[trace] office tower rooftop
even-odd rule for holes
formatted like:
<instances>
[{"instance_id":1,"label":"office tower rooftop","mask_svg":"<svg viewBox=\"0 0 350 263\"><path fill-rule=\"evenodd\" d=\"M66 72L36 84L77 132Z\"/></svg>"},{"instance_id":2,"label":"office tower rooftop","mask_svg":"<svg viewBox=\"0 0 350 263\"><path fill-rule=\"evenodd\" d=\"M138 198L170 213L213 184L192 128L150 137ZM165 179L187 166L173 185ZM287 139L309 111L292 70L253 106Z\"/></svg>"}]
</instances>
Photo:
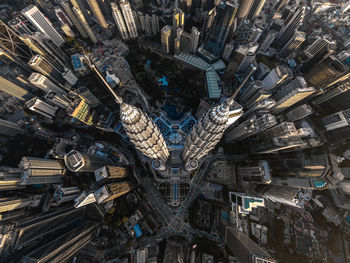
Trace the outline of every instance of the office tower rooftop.
<instances>
[{"instance_id":1,"label":"office tower rooftop","mask_svg":"<svg viewBox=\"0 0 350 263\"><path fill-rule=\"evenodd\" d=\"M42 198L42 195L31 195L27 196L20 196L4 197L0 198L0 212L13 211L11 210L20 209L26 207L35 207L39 206L40 203Z\"/></svg>"},{"instance_id":2,"label":"office tower rooftop","mask_svg":"<svg viewBox=\"0 0 350 263\"><path fill-rule=\"evenodd\" d=\"M87 1L94 15L97 19L98 23L102 29L104 33L107 37L111 37L111 33L110 28L109 28L104 16L98 4L97 0L89 0Z\"/></svg>"},{"instance_id":3,"label":"office tower rooftop","mask_svg":"<svg viewBox=\"0 0 350 263\"><path fill-rule=\"evenodd\" d=\"M237 209L238 213L244 214L248 214L255 208L260 207L264 207L265 205L264 200L263 198L253 197L247 195L243 193L233 192L229 192L229 196L233 211L234 209L234 205Z\"/></svg>"},{"instance_id":4,"label":"office tower rooftop","mask_svg":"<svg viewBox=\"0 0 350 263\"><path fill-rule=\"evenodd\" d=\"M72 23L73 23L75 27L83 38L88 38L88 36L83 27L76 16L74 15L70 5L69 4L68 0L60 0L59 3L60 4L67 15Z\"/></svg>"},{"instance_id":5,"label":"office tower rooftop","mask_svg":"<svg viewBox=\"0 0 350 263\"><path fill-rule=\"evenodd\" d=\"M128 0L121 0L119 3L121 11L123 15L126 27L127 27L130 38L134 38L138 37L138 34L136 24L134 18L132 14L131 6Z\"/></svg>"},{"instance_id":6,"label":"office tower rooftop","mask_svg":"<svg viewBox=\"0 0 350 263\"><path fill-rule=\"evenodd\" d=\"M315 91L314 87L307 87L307 84L303 77L296 77L295 79L286 84L282 86L279 90L273 97L273 98L276 102L274 109L277 113L284 110L314 93Z\"/></svg>"},{"instance_id":7,"label":"office tower rooftop","mask_svg":"<svg viewBox=\"0 0 350 263\"><path fill-rule=\"evenodd\" d=\"M263 262L270 263L277 263L277 261L272 258L264 249L257 244L245 234L236 229L232 227L226 226L223 234L225 242L234 255L243 263Z\"/></svg>"},{"instance_id":8,"label":"office tower rooftop","mask_svg":"<svg viewBox=\"0 0 350 263\"><path fill-rule=\"evenodd\" d=\"M318 64L313 66L304 76L305 80L311 85L315 86L319 90L323 90L332 85L342 80L342 77L348 75L348 67L336 57L332 55L325 59L325 60Z\"/></svg>"},{"instance_id":9,"label":"office tower rooftop","mask_svg":"<svg viewBox=\"0 0 350 263\"><path fill-rule=\"evenodd\" d=\"M307 104L303 104L291 110L286 113L286 118L287 116L288 121L296 121L304 118L312 114L315 111Z\"/></svg>"},{"instance_id":10,"label":"office tower rooftop","mask_svg":"<svg viewBox=\"0 0 350 263\"><path fill-rule=\"evenodd\" d=\"M97 233L97 225L93 223L85 223L70 230L64 234L53 239L49 242L32 251L28 254L24 256L24 259L29 262L37 261L38 262L45 260L49 260L53 262L58 261L66 261L70 258L80 249L87 245Z\"/></svg>"},{"instance_id":11,"label":"office tower rooftop","mask_svg":"<svg viewBox=\"0 0 350 263\"><path fill-rule=\"evenodd\" d=\"M123 15L116 3L112 2L111 4L112 12L115 22L121 35L123 39L127 39L129 38L129 34L124 20Z\"/></svg>"},{"instance_id":12,"label":"office tower rooftop","mask_svg":"<svg viewBox=\"0 0 350 263\"><path fill-rule=\"evenodd\" d=\"M16 18L9 21L8 24L18 35L29 34L29 35L33 33L19 18Z\"/></svg>"},{"instance_id":13,"label":"office tower rooftop","mask_svg":"<svg viewBox=\"0 0 350 263\"><path fill-rule=\"evenodd\" d=\"M25 187L21 185L21 181L22 171L21 169L5 167L0 167L0 191L4 191L22 189Z\"/></svg>"},{"instance_id":14,"label":"office tower rooftop","mask_svg":"<svg viewBox=\"0 0 350 263\"><path fill-rule=\"evenodd\" d=\"M45 92L45 93L54 92L58 94L66 94L66 93L63 89L59 87L48 79L47 77L41 74L34 72L29 76L30 77L28 79L31 83Z\"/></svg>"},{"instance_id":15,"label":"office tower rooftop","mask_svg":"<svg viewBox=\"0 0 350 263\"><path fill-rule=\"evenodd\" d=\"M127 193L133 189L133 185L129 182L120 182L118 183L113 183L107 184L102 187L95 192L95 196L97 203L105 203L121 196Z\"/></svg>"},{"instance_id":16,"label":"office tower rooftop","mask_svg":"<svg viewBox=\"0 0 350 263\"><path fill-rule=\"evenodd\" d=\"M71 171L76 172L93 172L98 169L106 165L112 165L113 163L110 159L103 157L98 156L96 155L92 155L76 151L77 150L72 150L72 151L66 154L64 158L65 164L67 168Z\"/></svg>"},{"instance_id":17,"label":"office tower rooftop","mask_svg":"<svg viewBox=\"0 0 350 263\"><path fill-rule=\"evenodd\" d=\"M22 181L21 184L25 185L40 184L55 183L59 182L61 178L65 173L65 169L63 165L60 161L51 159L46 159L30 157L23 157L18 165L23 171Z\"/></svg>"},{"instance_id":18,"label":"office tower rooftop","mask_svg":"<svg viewBox=\"0 0 350 263\"><path fill-rule=\"evenodd\" d=\"M86 12L85 8L81 9L78 5L72 4L75 6L72 8L73 12L78 19L84 29L84 30L90 39L92 43L96 44L97 43L97 39L89 24L87 20L88 15L84 16L82 9L83 10ZM76 0L75 1L76 3Z\"/></svg>"},{"instance_id":19,"label":"office tower rooftop","mask_svg":"<svg viewBox=\"0 0 350 263\"><path fill-rule=\"evenodd\" d=\"M62 72L57 68L41 55L34 55L28 63L30 67L31 67L35 70L48 77L52 82L63 85L65 82L65 80L62 76Z\"/></svg>"},{"instance_id":20,"label":"office tower rooftop","mask_svg":"<svg viewBox=\"0 0 350 263\"><path fill-rule=\"evenodd\" d=\"M286 65L280 65L270 71L270 72L262 81L262 86L266 89L272 89L277 86L287 81L292 79L293 75L293 74L290 68Z\"/></svg>"},{"instance_id":21,"label":"office tower rooftop","mask_svg":"<svg viewBox=\"0 0 350 263\"><path fill-rule=\"evenodd\" d=\"M242 180L247 181L254 183L261 184L267 184L271 183L271 176L269 164L267 161L263 160L259 161L253 161L245 163L243 163L237 166L237 176L242 177Z\"/></svg>"},{"instance_id":22,"label":"office tower rooftop","mask_svg":"<svg viewBox=\"0 0 350 263\"><path fill-rule=\"evenodd\" d=\"M263 197L267 200L274 202L282 203L283 204L296 207L303 208L306 202L310 201L310 197L311 191L307 189L303 189L287 186L270 186L270 187L263 195Z\"/></svg>"},{"instance_id":23,"label":"office tower rooftop","mask_svg":"<svg viewBox=\"0 0 350 263\"><path fill-rule=\"evenodd\" d=\"M171 52L172 50L172 27L168 25L165 25L161 30L161 44L163 52L167 53L167 54Z\"/></svg>"},{"instance_id":24,"label":"office tower rooftop","mask_svg":"<svg viewBox=\"0 0 350 263\"><path fill-rule=\"evenodd\" d=\"M0 37L1 35L0 44L0 48L6 51L6 52L14 57L17 57L24 60L26 62L28 61L33 54L33 51L24 43L20 39L18 34L22 34L26 29L20 30L22 29L15 30L11 28L1 20L0 21ZM15 22L20 24L24 22L15 21ZM11 24L11 26L14 22L14 20ZM12 26L16 27L15 25Z\"/></svg>"},{"instance_id":25,"label":"office tower rooftop","mask_svg":"<svg viewBox=\"0 0 350 263\"><path fill-rule=\"evenodd\" d=\"M25 8L21 11L26 18L41 32L51 39L58 47L62 45L64 42L63 38L61 36L52 25L52 24L41 12L37 7L33 5L29 5L29 6Z\"/></svg>"},{"instance_id":26,"label":"office tower rooftop","mask_svg":"<svg viewBox=\"0 0 350 263\"><path fill-rule=\"evenodd\" d=\"M34 97L26 102L26 106L31 110L49 119L53 119L56 115L56 112L58 108L55 106L53 106L43 101L36 97Z\"/></svg>"},{"instance_id":27,"label":"office tower rooftop","mask_svg":"<svg viewBox=\"0 0 350 263\"><path fill-rule=\"evenodd\" d=\"M234 21L237 10L239 6L237 2L231 1L220 1L219 5L216 8L215 15L211 26L208 32L207 38L204 44L203 48L201 48L200 53L203 58L208 61L214 61L221 56L225 46L229 33Z\"/></svg>"},{"instance_id":28,"label":"office tower rooftop","mask_svg":"<svg viewBox=\"0 0 350 263\"><path fill-rule=\"evenodd\" d=\"M348 110L341 111L327 116L321 119L327 131L329 131L337 129L344 127L346 127L350 125L350 109L346 109Z\"/></svg>"},{"instance_id":29,"label":"office tower rooftop","mask_svg":"<svg viewBox=\"0 0 350 263\"><path fill-rule=\"evenodd\" d=\"M266 113L267 114L258 115L254 115L240 124L240 125L232 129L227 130L229 131L225 134L225 140L227 143L235 141L239 141L263 131L277 124L277 121L274 115Z\"/></svg>"},{"instance_id":30,"label":"office tower rooftop","mask_svg":"<svg viewBox=\"0 0 350 263\"><path fill-rule=\"evenodd\" d=\"M18 76L15 75L16 71L9 67L5 66L1 65L3 66L0 66L0 90L13 96L19 99L24 101L33 98L34 96L31 92L30 88L26 85L20 81L19 82Z\"/></svg>"},{"instance_id":31,"label":"office tower rooftop","mask_svg":"<svg viewBox=\"0 0 350 263\"><path fill-rule=\"evenodd\" d=\"M96 181L99 181L113 179L118 179L127 177L127 173L126 168L122 167L114 166L105 166L100 168L95 171L95 175Z\"/></svg>"}]
</instances>

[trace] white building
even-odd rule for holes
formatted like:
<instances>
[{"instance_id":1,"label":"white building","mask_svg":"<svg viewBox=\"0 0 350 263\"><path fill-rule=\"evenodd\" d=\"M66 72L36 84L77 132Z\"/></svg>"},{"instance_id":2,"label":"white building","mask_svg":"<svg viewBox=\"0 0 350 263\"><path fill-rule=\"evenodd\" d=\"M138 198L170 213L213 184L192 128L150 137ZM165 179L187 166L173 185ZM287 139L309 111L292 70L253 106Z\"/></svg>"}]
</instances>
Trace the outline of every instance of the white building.
<instances>
[{"instance_id":1,"label":"white building","mask_svg":"<svg viewBox=\"0 0 350 263\"><path fill-rule=\"evenodd\" d=\"M61 36L55 29L50 22L47 17L45 17L37 7L33 5L29 5L29 6L23 9L22 12L25 17L41 32L51 39L57 46L60 46L65 42Z\"/></svg>"}]
</instances>

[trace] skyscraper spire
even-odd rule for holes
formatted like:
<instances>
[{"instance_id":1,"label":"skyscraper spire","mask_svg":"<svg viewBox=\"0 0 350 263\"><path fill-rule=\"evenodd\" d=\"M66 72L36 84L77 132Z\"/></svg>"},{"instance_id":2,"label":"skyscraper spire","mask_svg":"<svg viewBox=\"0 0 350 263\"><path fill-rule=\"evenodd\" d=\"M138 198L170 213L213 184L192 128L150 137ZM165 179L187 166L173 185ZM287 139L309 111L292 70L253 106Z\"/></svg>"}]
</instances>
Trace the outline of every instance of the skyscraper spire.
<instances>
[{"instance_id":1,"label":"skyscraper spire","mask_svg":"<svg viewBox=\"0 0 350 263\"><path fill-rule=\"evenodd\" d=\"M123 102L123 99L117 95L115 91L112 89L96 67L87 57L91 68L99 77L104 83L114 97L117 103L120 104L120 118L123 124L124 129L130 140L134 144L136 148L140 151L146 156L152 159L156 159L160 161L165 164L169 156L169 152L166 144L162 134L157 126L149 116L136 107Z\"/></svg>"},{"instance_id":2,"label":"skyscraper spire","mask_svg":"<svg viewBox=\"0 0 350 263\"><path fill-rule=\"evenodd\" d=\"M202 117L193 128L187 138L182 156L186 168L191 166L186 165L193 160L198 160L205 156L209 151L213 149L220 140L224 133L227 127L228 115L230 110L230 106L234 105L234 99L237 95L240 90L249 78L251 74L255 71L255 66L253 66L250 72L237 89L231 97L227 99L222 103L216 106L211 109L204 115Z\"/></svg>"}]
</instances>

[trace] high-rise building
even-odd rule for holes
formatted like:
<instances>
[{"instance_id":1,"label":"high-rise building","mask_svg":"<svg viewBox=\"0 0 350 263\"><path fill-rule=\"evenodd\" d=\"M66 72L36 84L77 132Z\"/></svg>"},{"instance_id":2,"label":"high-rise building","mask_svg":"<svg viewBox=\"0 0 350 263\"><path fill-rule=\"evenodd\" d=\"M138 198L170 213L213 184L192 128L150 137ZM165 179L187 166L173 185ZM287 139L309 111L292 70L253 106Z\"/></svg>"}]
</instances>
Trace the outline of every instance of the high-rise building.
<instances>
[{"instance_id":1,"label":"high-rise building","mask_svg":"<svg viewBox=\"0 0 350 263\"><path fill-rule=\"evenodd\" d=\"M139 151L151 159L156 160L160 163L165 164L169 156L169 152L166 145L164 138L159 129L150 117L138 108L129 104L123 102L123 101L109 85L104 79L103 77L96 68L96 66L89 61L90 68L95 71L98 76L112 95L116 103L120 104L120 119L123 125L123 127L130 140Z\"/></svg>"},{"instance_id":2,"label":"high-rise building","mask_svg":"<svg viewBox=\"0 0 350 263\"><path fill-rule=\"evenodd\" d=\"M221 0L219 4L216 8L215 15L212 23L208 32L204 46L200 49L200 53L205 60L211 61L215 60L221 56L225 46L227 39L235 18L238 7L238 3L230 0L225 2Z\"/></svg>"},{"instance_id":3,"label":"high-rise building","mask_svg":"<svg viewBox=\"0 0 350 263\"><path fill-rule=\"evenodd\" d=\"M304 32L296 31L295 33L290 39L282 48L279 52L278 55L280 58L284 58L285 60L287 58L296 51L297 48L305 41L306 35Z\"/></svg>"},{"instance_id":4,"label":"high-rise building","mask_svg":"<svg viewBox=\"0 0 350 263\"><path fill-rule=\"evenodd\" d=\"M335 56L331 55L323 61L317 65L314 65L304 76L305 80L311 85L315 86L319 90L323 90L332 85L333 85L339 81L341 81L343 76L347 74L348 70L346 65L337 58Z\"/></svg>"},{"instance_id":5,"label":"high-rise building","mask_svg":"<svg viewBox=\"0 0 350 263\"><path fill-rule=\"evenodd\" d=\"M149 116L144 113L138 108L134 106L124 103L120 104L120 118L123 124L124 129L126 132L130 140L141 153L145 155L151 159L156 159L160 161L165 164L169 156L169 152L163 136L160 131L158 127Z\"/></svg>"},{"instance_id":6,"label":"high-rise building","mask_svg":"<svg viewBox=\"0 0 350 263\"><path fill-rule=\"evenodd\" d=\"M95 196L97 203L105 203L125 194L132 190L134 188L132 184L129 182L119 182L117 183L113 183L107 184L98 189L95 193Z\"/></svg>"},{"instance_id":7,"label":"high-rise building","mask_svg":"<svg viewBox=\"0 0 350 263\"><path fill-rule=\"evenodd\" d=\"M296 10L296 11L292 13L290 18L287 21L287 22L278 33L275 39L274 44L279 47L283 47L290 39L295 33L299 27L304 18L304 17L306 10L306 6L304 5L300 5Z\"/></svg>"},{"instance_id":8,"label":"high-rise building","mask_svg":"<svg viewBox=\"0 0 350 263\"><path fill-rule=\"evenodd\" d=\"M23 157L18 165L23 171L22 181L21 184L24 185L40 184L57 183L59 182L61 177L65 174L65 169L60 161L51 159L47 159L30 157Z\"/></svg>"},{"instance_id":9,"label":"high-rise building","mask_svg":"<svg viewBox=\"0 0 350 263\"><path fill-rule=\"evenodd\" d=\"M26 106L31 110L49 119L53 119L55 117L57 109L59 109L55 106L52 106L36 97L34 97L26 102Z\"/></svg>"},{"instance_id":10,"label":"high-rise building","mask_svg":"<svg viewBox=\"0 0 350 263\"><path fill-rule=\"evenodd\" d=\"M15 30L14 30L1 20L0 21L0 47L3 52L1 53L5 53L9 55L13 58L12 60L17 62L16 57L17 59L17 57L26 62L29 61L34 52L33 51L33 50L24 43L21 41L19 33L15 33L19 31L22 35L22 32L26 30L26 28ZM22 20L19 24L23 23Z\"/></svg>"},{"instance_id":11,"label":"high-rise building","mask_svg":"<svg viewBox=\"0 0 350 263\"><path fill-rule=\"evenodd\" d=\"M92 42L92 43L96 44L97 43L97 39L94 33L88 23L85 16L84 16L83 12L80 8L73 4L74 6L72 9L75 15L79 20L86 33ZM75 1L77 0L73 0Z\"/></svg>"},{"instance_id":12,"label":"high-rise building","mask_svg":"<svg viewBox=\"0 0 350 263\"><path fill-rule=\"evenodd\" d=\"M72 152L67 153L64 157L65 164L67 168L71 171L76 172L93 172L98 169L104 166L109 165L113 165L113 162L108 158L102 157L95 155L88 154L74 150L70 151Z\"/></svg>"},{"instance_id":13,"label":"high-rise building","mask_svg":"<svg viewBox=\"0 0 350 263\"><path fill-rule=\"evenodd\" d=\"M176 32L178 28L184 28L184 14L181 9L175 7L173 11L172 18L172 27L174 30L174 37L176 34Z\"/></svg>"},{"instance_id":14,"label":"high-rise building","mask_svg":"<svg viewBox=\"0 0 350 263\"><path fill-rule=\"evenodd\" d=\"M264 249L257 244L245 234L236 229L232 227L227 226L223 225L224 230L222 234L221 234L225 242L231 251L241 263L277 263L277 261L272 258Z\"/></svg>"},{"instance_id":15,"label":"high-rise building","mask_svg":"<svg viewBox=\"0 0 350 263\"><path fill-rule=\"evenodd\" d=\"M257 140L253 142L250 148L252 153L257 154L262 154L271 153L283 150L299 147L305 146L305 142L301 139L301 136L297 135L293 136L277 136L273 137L263 140L259 140L259 136Z\"/></svg>"},{"instance_id":16,"label":"high-rise building","mask_svg":"<svg viewBox=\"0 0 350 263\"><path fill-rule=\"evenodd\" d=\"M14 74L14 73L10 68L4 67L0 67L0 91L2 91L11 95L21 100L27 100L33 98L34 96L30 91L29 87L28 87L23 83L20 82Z\"/></svg>"},{"instance_id":17,"label":"high-rise building","mask_svg":"<svg viewBox=\"0 0 350 263\"><path fill-rule=\"evenodd\" d=\"M78 78L77 77L73 72L73 71L66 68L64 72L62 73L62 77L71 85L73 86L74 85L78 82Z\"/></svg>"},{"instance_id":18,"label":"high-rise building","mask_svg":"<svg viewBox=\"0 0 350 263\"><path fill-rule=\"evenodd\" d=\"M231 202L232 208L237 206L238 210L237 208L238 213L244 214L247 215L254 209L252 208L263 207L265 206L264 199L262 198L255 197L249 196L243 193L231 192L229 192L230 204Z\"/></svg>"},{"instance_id":19,"label":"high-rise building","mask_svg":"<svg viewBox=\"0 0 350 263\"><path fill-rule=\"evenodd\" d=\"M58 47L62 45L64 42L63 38L61 36L55 29L52 25L50 21L43 15L37 7L33 5L29 5L29 6L22 10L23 15L41 32L44 34L54 42Z\"/></svg>"},{"instance_id":20,"label":"high-rise building","mask_svg":"<svg viewBox=\"0 0 350 263\"><path fill-rule=\"evenodd\" d=\"M307 104L303 104L289 111L285 114L287 120L293 122L304 118L312 114L315 111Z\"/></svg>"},{"instance_id":21,"label":"high-rise building","mask_svg":"<svg viewBox=\"0 0 350 263\"><path fill-rule=\"evenodd\" d=\"M88 36L83 27L75 15L74 15L72 10L69 4L68 0L60 0L59 3L62 7L72 23L73 23L75 27L78 31L80 35L84 38L88 38Z\"/></svg>"},{"instance_id":22,"label":"high-rise building","mask_svg":"<svg viewBox=\"0 0 350 263\"><path fill-rule=\"evenodd\" d=\"M252 4L249 12L246 18L251 21L255 20L256 17L259 16L260 13L266 1L267 0L254 0Z\"/></svg>"},{"instance_id":23,"label":"high-rise building","mask_svg":"<svg viewBox=\"0 0 350 263\"><path fill-rule=\"evenodd\" d=\"M284 110L288 108L298 102L304 99L314 93L315 91L314 87L308 87L306 81L301 77L296 77L295 79L284 85L283 85L275 95L273 95L273 98L276 102L274 109L275 112L279 112Z\"/></svg>"},{"instance_id":24,"label":"high-rise building","mask_svg":"<svg viewBox=\"0 0 350 263\"><path fill-rule=\"evenodd\" d=\"M271 92L262 88L262 82L260 81L252 81L244 90L244 91L239 98L239 102L247 108L252 104L259 101L266 99L271 96ZM256 94L259 93L258 95Z\"/></svg>"},{"instance_id":25,"label":"high-rise building","mask_svg":"<svg viewBox=\"0 0 350 263\"><path fill-rule=\"evenodd\" d=\"M259 51L266 52L274 40L278 32L275 30L269 30L269 31L266 36L264 40L261 45L260 44Z\"/></svg>"},{"instance_id":26,"label":"high-rise building","mask_svg":"<svg viewBox=\"0 0 350 263\"><path fill-rule=\"evenodd\" d=\"M70 0L70 1L74 8L75 8L81 11L84 18L89 25L93 24L92 23L92 20L89 13L88 12L88 6L86 2L81 0Z\"/></svg>"},{"instance_id":27,"label":"high-rise building","mask_svg":"<svg viewBox=\"0 0 350 263\"><path fill-rule=\"evenodd\" d=\"M68 202L73 200L77 197L80 192L79 188L75 186L69 187L62 187L60 184L56 189L53 195L53 198L52 203L55 205L59 205L65 202Z\"/></svg>"},{"instance_id":28,"label":"high-rise building","mask_svg":"<svg viewBox=\"0 0 350 263\"><path fill-rule=\"evenodd\" d=\"M112 12L115 22L121 35L123 39L127 39L129 38L129 34L123 18L123 16L121 12L116 3L112 2L111 4ZM141 22L142 24L142 21Z\"/></svg>"},{"instance_id":29,"label":"high-rise building","mask_svg":"<svg viewBox=\"0 0 350 263\"><path fill-rule=\"evenodd\" d=\"M119 179L127 177L127 173L126 168L122 167L114 166L105 166L100 168L95 171L95 177L96 181L99 181L113 179Z\"/></svg>"},{"instance_id":30,"label":"high-rise building","mask_svg":"<svg viewBox=\"0 0 350 263\"><path fill-rule=\"evenodd\" d=\"M61 23L61 24L65 24L69 26L73 26L73 24L70 20L69 18L59 6L55 6L54 9L54 13L55 11L56 16Z\"/></svg>"},{"instance_id":31,"label":"high-rise building","mask_svg":"<svg viewBox=\"0 0 350 263\"><path fill-rule=\"evenodd\" d=\"M231 97L226 99L225 101L208 110L206 114L202 116L194 126L187 137L182 155L182 159L185 164L185 169L189 171L195 169L198 164L198 161L211 151L221 139L229 125L230 111L234 108L241 108L234 100L238 93L247 81L256 68L252 67L249 73ZM238 113L240 118L241 113Z\"/></svg>"},{"instance_id":32,"label":"high-rise building","mask_svg":"<svg viewBox=\"0 0 350 263\"><path fill-rule=\"evenodd\" d=\"M138 37L137 27L132 13L131 6L128 0L121 0L119 3L121 11L123 15L125 22L127 28L129 33L130 38L134 38Z\"/></svg>"},{"instance_id":33,"label":"high-rise building","mask_svg":"<svg viewBox=\"0 0 350 263\"><path fill-rule=\"evenodd\" d=\"M317 37L313 43L308 46L305 50L305 53L310 59L317 55L326 51L331 45L335 45L335 42L332 42L329 38L329 36L324 36L322 37Z\"/></svg>"},{"instance_id":34,"label":"high-rise building","mask_svg":"<svg viewBox=\"0 0 350 263\"><path fill-rule=\"evenodd\" d=\"M262 184L267 184L271 183L271 175L270 171L269 164L268 162L264 160L259 160L261 161L257 161L240 164L236 169L236 172L237 176L241 177L243 181L248 181L253 183Z\"/></svg>"},{"instance_id":35,"label":"high-rise building","mask_svg":"<svg viewBox=\"0 0 350 263\"><path fill-rule=\"evenodd\" d=\"M107 37L111 37L112 36L110 28L109 28L104 16L98 4L97 0L87 0L88 3L94 15L97 19L98 23L102 29L102 30Z\"/></svg>"},{"instance_id":36,"label":"high-rise building","mask_svg":"<svg viewBox=\"0 0 350 263\"><path fill-rule=\"evenodd\" d=\"M153 14L152 13L151 22L152 34L153 36L157 34L160 30L159 29L159 19L157 15Z\"/></svg>"},{"instance_id":37,"label":"high-rise building","mask_svg":"<svg viewBox=\"0 0 350 263\"><path fill-rule=\"evenodd\" d=\"M305 189L318 189L320 190L326 188L328 185L328 180L326 179L328 175L331 170L327 155L313 155L309 156L300 155L296 156L291 156L287 158L275 158L268 161L272 178L272 185L282 185L294 187L299 187Z\"/></svg>"},{"instance_id":38,"label":"high-rise building","mask_svg":"<svg viewBox=\"0 0 350 263\"><path fill-rule=\"evenodd\" d=\"M272 89L279 85L280 85L285 82L292 79L293 75L293 74L290 68L286 65L279 65L270 72L262 81L262 86L266 89Z\"/></svg>"},{"instance_id":39,"label":"high-rise building","mask_svg":"<svg viewBox=\"0 0 350 263\"><path fill-rule=\"evenodd\" d=\"M147 14L144 16L145 30L146 35L151 36L153 34L151 24L151 16L150 18L149 14Z\"/></svg>"},{"instance_id":40,"label":"high-rise building","mask_svg":"<svg viewBox=\"0 0 350 263\"><path fill-rule=\"evenodd\" d=\"M13 210L22 208L27 207L38 207L42 198L42 195L31 195L29 196L18 196L6 197L0 198L0 212L12 211Z\"/></svg>"},{"instance_id":41,"label":"high-rise building","mask_svg":"<svg viewBox=\"0 0 350 263\"><path fill-rule=\"evenodd\" d=\"M236 47L242 45L246 45L250 43L253 43L258 41L262 33L262 29L258 28L253 25L247 20L245 20L240 27L239 26L236 32L235 31L235 35L234 42Z\"/></svg>"},{"instance_id":42,"label":"high-rise building","mask_svg":"<svg viewBox=\"0 0 350 263\"><path fill-rule=\"evenodd\" d=\"M188 33L182 30L182 32L178 38L179 38L180 42L180 51L186 53L190 53L191 51L191 35ZM178 31L180 29L179 27Z\"/></svg>"},{"instance_id":43,"label":"high-rise building","mask_svg":"<svg viewBox=\"0 0 350 263\"><path fill-rule=\"evenodd\" d=\"M93 223L84 223L82 224L76 225L73 229L69 229L66 233L52 239L41 246L33 250L24 256L23 259L27 262L64 262L68 261L74 254L89 243L95 236L97 232L97 224Z\"/></svg>"},{"instance_id":44,"label":"high-rise building","mask_svg":"<svg viewBox=\"0 0 350 263\"><path fill-rule=\"evenodd\" d=\"M295 207L300 208L304 208L305 203L309 201L311 198L310 192L309 190L292 187L288 186L272 185L271 187L264 192L263 197L267 200L271 201L272 202L276 202Z\"/></svg>"},{"instance_id":45,"label":"high-rise building","mask_svg":"<svg viewBox=\"0 0 350 263\"><path fill-rule=\"evenodd\" d=\"M242 118L246 118L247 117L251 114L255 112L261 113L265 112L267 113L275 105L275 101L273 99L269 98L261 100L260 100L254 103L246 110L242 116Z\"/></svg>"},{"instance_id":46,"label":"high-rise building","mask_svg":"<svg viewBox=\"0 0 350 263\"><path fill-rule=\"evenodd\" d=\"M24 187L21 183L22 171L21 169L5 167L0 167L0 191L4 191L13 190L23 189ZM0 120L0 127L2 130L2 120Z\"/></svg>"},{"instance_id":47,"label":"high-rise building","mask_svg":"<svg viewBox=\"0 0 350 263\"><path fill-rule=\"evenodd\" d=\"M337 129L344 127L346 127L350 125L350 109L347 109L327 116L321 119L327 131L329 131Z\"/></svg>"},{"instance_id":48,"label":"high-rise building","mask_svg":"<svg viewBox=\"0 0 350 263\"><path fill-rule=\"evenodd\" d=\"M64 58L68 55L63 54L63 51L58 49L54 43L49 39L45 37L45 35L39 32L35 32L35 33L31 35L27 35L25 34L20 37L21 40L36 53L45 57L45 59L49 61L52 65L61 70L63 70L64 67L67 62ZM29 59L30 62L30 60L33 56ZM50 41L52 45L49 43Z\"/></svg>"},{"instance_id":49,"label":"high-rise building","mask_svg":"<svg viewBox=\"0 0 350 263\"><path fill-rule=\"evenodd\" d=\"M18 18L14 18L8 22L8 25L20 36L24 34L28 34L29 35L33 33L27 26L22 20Z\"/></svg>"},{"instance_id":50,"label":"high-rise building","mask_svg":"<svg viewBox=\"0 0 350 263\"><path fill-rule=\"evenodd\" d=\"M244 57L241 62L238 66L236 70L236 73L239 74L243 74L249 67L249 66L254 64L255 55L256 54L252 52L248 52Z\"/></svg>"},{"instance_id":51,"label":"high-rise building","mask_svg":"<svg viewBox=\"0 0 350 263\"><path fill-rule=\"evenodd\" d=\"M161 44L163 52L164 52L167 54L169 54L172 50L172 27L168 25L165 25L161 30Z\"/></svg>"},{"instance_id":52,"label":"high-rise building","mask_svg":"<svg viewBox=\"0 0 350 263\"><path fill-rule=\"evenodd\" d=\"M344 82L346 83L341 83L341 84L332 89L328 90L324 93L314 99L313 99L312 103L316 104L317 105L327 101L333 98L350 90L350 82Z\"/></svg>"},{"instance_id":53,"label":"high-rise building","mask_svg":"<svg viewBox=\"0 0 350 263\"><path fill-rule=\"evenodd\" d=\"M240 0L239 3L239 7L237 13L237 17L238 25L241 25L243 22L247 17L253 4L254 0Z\"/></svg>"},{"instance_id":54,"label":"high-rise building","mask_svg":"<svg viewBox=\"0 0 350 263\"><path fill-rule=\"evenodd\" d=\"M0 119L0 133L1 135L12 136L16 136L17 134L24 133L24 130L17 124L13 122L8 121L3 119Z\"/></svg>"},{"instance_id":55,"label":"high-rise building","mask_svg":"<svg viewBox=\"0 0 350 263\"><path fill-rule=\"evenodd\" d=\"M16 250L29 247L36 243L36 241L46 237L51 233L55 233L57 230L61 230L73 223L83 219L85 209L66 208L64 209L56 210L24 219L16 225L15 229L9 234L5 242L10 250Z\"/></svg>"},{"instance_id":56,"label":"high-rise building","mask_svg":"<svg viewBox=\"0 0 350 263\"><path fill-rule=\"evenodd\" d=\"M70 106L71 102L68 98L67 96L61 94L57 94L54 92L50 92L45 94L44 99L51 104L59 107L66 110Z\"/></svg>"},{"instance_id":57,"label":"high-rise building","mask_svg":"<svg viewBox=\"0 0 350 263\"><path fill-rule=\"evenodd\" d=\"M230 62L230 59L231 55L234 50L234 45L229 43L228 42L225 46L222 57L224 60L228 62L229 60Z\"/></svg>"},{"instance_id":58,"label":"high-rise building","mask_svg":"<svg viewBox=\"0 0 350 263\"><path fill-rule=\"evenodd\" d=\"M28 80L31 82L29 83L31 83L45 92L45 93L54 92L57 94L66 94L66 92L61 88L52 82L45 76L41 74L34 72L29 76Z\"/></svg>"},{"instance_id":59,"label":"high-rise building","mask_svg":"<svg viewBox=\"0 0 350 263\"><path fill-rule=\"evenodd\" d=\"M280 0L276 1L276 2L273 8L275 10L278 12L278 11L282 11L286 6L290 0Z\"/></svg>"},{"instance_id":60,"label":"high-rise building","mask_svg":"<svg viewBox=\"0 0 350 263\"><path fill-rule=\"evenodd\" d=\"M62 75L63 72L61 71L49 62L46 58L41 55L36 55L32 57L32 58L28 63L30 67L44 75L48 77L49 79L55 83L63 85L66 82Z\"/></svg>"},{"instance_id":61,"label":"high-rise building","mask_svg":"<svg viewBox=\"0 0 350 263\"><path fill-rule=\"evenodd\" d=\"M228 131L225 136L225 142L230 143L230 142L239 141L263 131L267 129L272 127L277 124L277 121L274 115L270 114L262 114L261 116L257 115L254 115L240 124L240 125L232 129L228 130Z\"/></svg>"},{"instance_id":62,"label":"high-rise building","mask_svg":"<svg viewBox=\"0 0 350 263\"><path fill-rule=\"evenodd\" d=\"M227 80L232 79L234 78L234 74L238 72L237 71L238 68L244 60L247 54L250 53L250 56L254 55L252 54L254 53L250 52L250 47L248 46L239 46L234 52L231 57L230 61L227 66L224 73L224 77L223 78ZM249 60L249 58L247 58L246 62L250 61ZM244 63L245 65L248 63Z\"/></svg>"},{"instance_id":63,"label":"high-rise building","mask_svg":"<svg viewBox=\"0 0 350 263\"><path fill-rule=\"evenodd\" d=\"M61 25L61 28L63 32L64 32L66 36L70 38L74 38L75 36L75 34L69 25L65 24Z\"/></svg>"}]
</instances>

